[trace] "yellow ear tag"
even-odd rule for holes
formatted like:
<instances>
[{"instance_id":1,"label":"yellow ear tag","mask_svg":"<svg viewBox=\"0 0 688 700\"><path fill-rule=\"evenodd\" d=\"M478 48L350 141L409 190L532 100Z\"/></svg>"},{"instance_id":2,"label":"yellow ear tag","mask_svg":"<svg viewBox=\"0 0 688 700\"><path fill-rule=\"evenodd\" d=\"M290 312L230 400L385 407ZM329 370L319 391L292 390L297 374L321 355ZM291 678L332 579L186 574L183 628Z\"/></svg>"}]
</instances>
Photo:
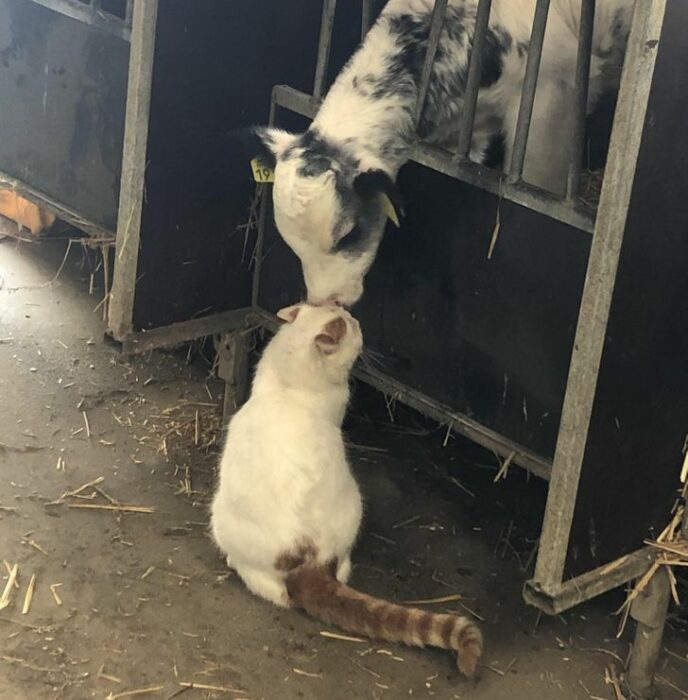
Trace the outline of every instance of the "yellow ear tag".
<instances>
[{"instance_id":1,"label":"yellow ear tag","mask_svg":"<svg viewBox=\"0 0 688 700\"><path fill-rule=\"evenodd\" d=\"M267 167L256 157L251 160L250 163L255 182L260 183L270 183L274 182L274 170Z\"/></svg>"},{"instance_id":2,"label":"yellow ear tag","mask_svg":"<svg viewBox=\"0 0 688 700\"><path fill-rule=\"evenodd\" d=\"M386 194L382 194L381 197L382 199L383 211L387 218L394 224L396 228L400 228L400 225L397 213L390 199Z\"/></svg>"}]
</instances>

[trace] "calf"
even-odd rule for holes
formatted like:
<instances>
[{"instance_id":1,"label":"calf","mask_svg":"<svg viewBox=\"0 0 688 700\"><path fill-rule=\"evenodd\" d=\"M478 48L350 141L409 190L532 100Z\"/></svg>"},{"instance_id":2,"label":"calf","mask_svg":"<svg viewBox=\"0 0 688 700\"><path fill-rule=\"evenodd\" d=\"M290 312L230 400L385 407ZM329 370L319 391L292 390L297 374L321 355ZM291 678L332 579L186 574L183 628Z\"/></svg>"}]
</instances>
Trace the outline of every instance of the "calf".
<instances>
[{"instance_id":1,"label":"calf","mask_svg":"<svg viewBox=\"0 0 688 700\"><path fill-rule=\"evenodd\" d=\"M309 300L314 303L331 302L351 306L363 295L363 280L376 255L390 206L401 214L401 202L394 184L399 169L408 159L411 146L419 139L450 149L456 148L478 0L450 0L418 129L413 121L434 0L390 0L363 42L336 79L307 132L298 135L271 128L257 129L270 165L275 166L273 196L276 226L301 261ZM524 170L525 181L560 193L565 183L579 27L580 0L551 0ZM510 159L536 0L494 0L487 32L470 158L485 163L493 137L503 136L506 165ZM634 0L597 0L589 92L589 111L605 88L618 82Z\"/></svg>"}]
</instances>

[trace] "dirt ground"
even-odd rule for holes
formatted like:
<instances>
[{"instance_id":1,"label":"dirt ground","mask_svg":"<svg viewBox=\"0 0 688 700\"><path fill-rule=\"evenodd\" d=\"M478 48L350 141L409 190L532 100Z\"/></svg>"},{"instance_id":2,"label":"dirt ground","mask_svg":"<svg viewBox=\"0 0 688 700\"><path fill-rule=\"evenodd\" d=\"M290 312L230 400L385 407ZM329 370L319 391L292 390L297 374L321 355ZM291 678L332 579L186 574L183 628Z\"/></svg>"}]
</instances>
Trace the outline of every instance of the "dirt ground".
<instances>
[{"instance_id":1,"label":"dirt ground","mask_svg":"<svg viewBox=\"0 0 688 700\"><path fill-rule=\"evenodd\" d=\"M475 681L461 678L449 653L322 636L332 629L295 611L277 609L249 594L237 578L228 574L207 535L207 506L218 456L220 383L211 377L199 346L126 359L104 341L100 311L93 311L103 294L100 282L89 296L89 271L75 245L58 279L51 283L64 256L65 242L23 243L0 241L0 559L18 567L18 586L0 617L0 700L24 700L134 697L133 691L150 689L143 697L280 699L427 698L479 700L618 699L611 677L621 675L632 635L632 624L617 641L618 618L612 614L624 599L619 591L554 618L542 617L522 602L521 586L529 574L545 497L545 485L513 468L506 479L494 485L495 459L458 439L445 440L445 431L400 407L386 407L383 398L360 387L348 427L353 462L366 499L366 517L355 557L354 586L397 601L454 596L452 600L427 605L428 609L465 612L481 619L486 640L483 664ZM667 700L688 697L688 637L684 620L674 611L666 637L659 688ZM146 512L120 513L104 508L113 502L140 507ZM36 587L26 615L21 609L33 575ZM0 563L0 594L8 578ZM74 495L62 496L90 481L91 485Z\"/></svg>"}]
</instances>

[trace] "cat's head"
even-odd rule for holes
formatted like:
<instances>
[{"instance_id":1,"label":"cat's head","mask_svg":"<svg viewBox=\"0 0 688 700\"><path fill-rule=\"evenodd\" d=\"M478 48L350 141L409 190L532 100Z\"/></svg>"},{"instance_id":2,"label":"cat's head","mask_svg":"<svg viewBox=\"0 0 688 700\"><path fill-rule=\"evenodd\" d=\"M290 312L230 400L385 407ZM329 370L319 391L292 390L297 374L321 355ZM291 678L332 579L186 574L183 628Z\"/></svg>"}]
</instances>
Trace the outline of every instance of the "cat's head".
<instances>
[{"instance_id":1,"label":"cat's head","mask_svg":"<svg viewBox=\"0 0 688 700\"><path fill-rule=\"evenodd\" d=\"M307 371L315 371L319 368L323 368L329 378L338 381L347 376L361 351L363 343L359 322L344 309L336 306L318 306L302 303L282 309L277 314L278 318L286 322L279 333L287 340L291 356L300 361Z\"/></svg>"},{"instance_id":2,"label":"cat's head","mask_svg":"<svg viewBox=\"0 0 688 700\"><path fill-rule=\"evenodd\" d=\"M332 303L349 307L362 297L364 279L375 257L389 216L398 226L403 212L401 199L391 176L382 169L379 162L363 162L346 148L333 144L312 129L298 135L271 128L253 130L258 139L259 158L270 168L274 168L273 202L275 223L283 239L300 259L309 302L315 304Z\"/></svg>"}]
</instances>

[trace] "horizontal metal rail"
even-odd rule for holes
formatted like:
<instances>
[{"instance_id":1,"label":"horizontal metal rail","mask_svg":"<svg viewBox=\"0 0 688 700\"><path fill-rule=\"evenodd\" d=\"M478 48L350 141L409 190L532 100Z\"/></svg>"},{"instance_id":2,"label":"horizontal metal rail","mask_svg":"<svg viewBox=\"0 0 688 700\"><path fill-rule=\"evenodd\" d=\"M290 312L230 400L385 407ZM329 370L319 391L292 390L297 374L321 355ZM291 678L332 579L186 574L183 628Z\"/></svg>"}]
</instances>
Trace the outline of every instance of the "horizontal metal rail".
<instances>
[{"instance_id":1,"label":"horizontal metal rail","mask_svg":"<svg viewBox=\"0 0 688 700\"><path fill-rule=\"evenodd\" d=\"M431 76L445 18L448 0L435 0L431 20L427 46L418 87L418 93L414 117L416 129L418 127L426 101Z\"/></svg>"},{"instance_id":2,"label":"horizontal metal rail","mask_svg":"<svg viewBox=\"0 0 688 700\"><path fill-rule=\"evenodd\" d=\"M356 364L353 372L354 376L380 391L414 409L461 435L486 448L492 450L505 459L511 457L512 461L540 478L548 480L551 468L550 462L504 436L486 427L469 417L377 370L366 369ZM275 316L264 309L255 308L255 321L259 320L260 324L274 332L280 325Z\"/></svg>"},{"instance_id":3,"label":"horizontal metal rail","mask_svg":"<svg viewBox=\"0 0 688 700\"><path fill-rule=\"evenodd\" d=\"M512 183L518 182L521 178L523 171L529 132L541 59L550 0L537 0L528 52L521 97L514 138L511 160L508 173L508 180Z\"/></svg>"},{"instance_id":4,"label":"horizontal metal rail","mask_svg":"<svg viewBox=\"0 0 688 700\"><path fill-rule=\"evenodd\" d=\"M253 310L249 307L227 311L187 321L180 322L146 331L132 331L121 339L108 332L106 336L111 343L119 346L124 354L131 355L143 353L157 348L168 347L209 335L218 335L236 329L245 328L254 316Z\"/></svg>"},{"instance_id":5,"label":"horizontal metal rail","mask_svg":"<svg viewBox=\"0 0 688 700\"><path fill-rule=\"evenodd\" d=\"M647 571L653 560L655 555L651 547L645 547L615 561L592 570L549 588L543 587L541 583L535 579L527 581L522 594L526 602L550 615L559 614L577 605L625 584L634 579L638 578Z\"/></svg>"},{"instance_id":6,"label":"horizontal metal rail","mask_svg":"<svg viewBox=\"0 0 688 700\"><path fill-rule=\"evenodd\" d=\"M567 178L566 197L570 200L578 196L582 169L589 82L596 0L582 0L575 82L575 96L574 119L571 140L571 147Z\"/></svg>"},{"instance_id":7,"label":"horizontal metal rail","mask_svg":"<svg viewBox=\"0 0 688 700\"><path fill-rule=\"evenodd\" d=\"M476 16L472 49L470 55L463 110L459 133L459 143L457 151L458 158L466 158L470 150L474 125L479 87L481 82L482 62L485 42L488 26L492 0L480 0Z\"/></svg>"},{"instance_id":8,"label":"horizontal metal rail","mask_svg":"<svg viewBox=\"0 0 688 700\"><path fill-rule=\"evenodd\" d=\"M118 37L130 42L131 28L131 15L127 12L126 18L121 18L102 10L99 6L84 3L77 0L29 0L29 1L53 11Z\"/></svg>"},{"instance_id":9,"label":"horizontal metal rail","mask_svg":"<svg viewBox=\"0 0 688 700\"><path fill-rule=\"evenodd\" d=\"M55 214L58 218L63 220L89 235L98 238L114 238L115 232L84 218L81 214L70 207L56 200L50 195L25 183L11 175L0 171L0 189L13 190L24 198Z\"/></svg>"},{"instance_id":10,"label":"horizontal metal rail","mask_svg":"<svg viewBox=\"0 0 688 700\"><path fill-rule=\"evenodd\" d=\"M324 92L328 69L331 50L332 36L333 31L337 0L323 0L323 7L316 64L313 93L313 98L318 99L322 98Z\"/></svg>"},{"instance_id":11,"label":"horizontal metal rail","mask_svg":"<svg viewBox=\"0 0 688 700\"><path fill-rule=\"evenodd\" d=\"M582 203L563 200L557 196L523 182L510 183L506 181L503 173L480 165L467 160L457 161L451 153L427 145L419 144L412 150L411 157L413 161L449 176L480 188L520 205L591 234L594 228L595 218L594 209ZM311 96L288 86L274 86L273 91L273 98L275 105L312 119L317 112L319 105Z\"/></svg>"}]
</instances>

